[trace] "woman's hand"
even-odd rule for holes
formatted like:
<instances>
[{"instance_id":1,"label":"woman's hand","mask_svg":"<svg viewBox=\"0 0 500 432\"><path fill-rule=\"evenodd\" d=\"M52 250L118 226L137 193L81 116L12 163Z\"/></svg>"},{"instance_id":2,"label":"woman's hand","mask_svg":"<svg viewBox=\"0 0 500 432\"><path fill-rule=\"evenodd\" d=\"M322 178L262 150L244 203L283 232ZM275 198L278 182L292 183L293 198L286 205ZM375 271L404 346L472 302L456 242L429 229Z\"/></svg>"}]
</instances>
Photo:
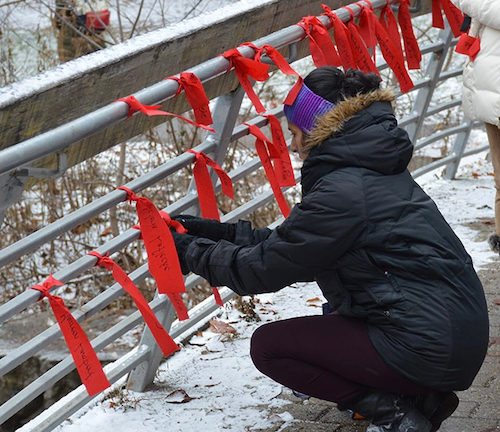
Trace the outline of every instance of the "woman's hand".
<instances>
[{"instance_id":1,"label":"woman's hand","mask_svg":"<svg viewBox=\"0 0 500 432\"><path fill-rule=\"evenodd\" d=\"M214 219L205 219L189 215L178 215L171 218L181 223L187 230L189 235L207 238L214 241L225 240L230 242L234 242L236 234L236 224L232 223L222 223Z\"/></svg>"}]
</instances>

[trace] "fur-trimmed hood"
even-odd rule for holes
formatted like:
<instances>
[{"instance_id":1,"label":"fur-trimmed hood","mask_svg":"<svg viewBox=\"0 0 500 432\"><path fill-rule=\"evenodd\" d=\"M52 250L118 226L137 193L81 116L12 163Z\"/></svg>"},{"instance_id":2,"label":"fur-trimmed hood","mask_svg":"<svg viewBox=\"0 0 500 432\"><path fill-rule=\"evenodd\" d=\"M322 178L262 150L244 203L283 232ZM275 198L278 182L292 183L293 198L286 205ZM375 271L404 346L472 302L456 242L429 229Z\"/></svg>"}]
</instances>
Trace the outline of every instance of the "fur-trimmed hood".
<instances>
[{"instance_id":1,"label":"fur-trimmed hood","mask_svg":"<svg viewBox=\"0 0 500 432\"><path fill-rule=\"evenodd\" d=\"M412 156L413 148L406 131L398 127L392 106L394 99L394 93L386 88L351 98L339 103L330 111L318 119L316 126L311 132L305 143L310 150L302 169L302 177L303 193L307 193L317 180L324 175L339 168L350 167L364 168L386 175L396 174L405 170Z\"/></svg>"},{"instance_id":2,"label":"fur-trimmed hood","mask_svg":"<svg viewBox=\"0 0 500 432\"><path fill-rule=\"evenodd\" d=\"M346 99L338 103L333 109L316 120L315 127L305 140L305 146L309 151L314 147L320 144L332 135L341 131L344 124L360 112L375 102L388 102L392 103L395 99L395 95L392 89L380 89L367 93L358 95L358 96Z\"/></svg>"}]
</instances>

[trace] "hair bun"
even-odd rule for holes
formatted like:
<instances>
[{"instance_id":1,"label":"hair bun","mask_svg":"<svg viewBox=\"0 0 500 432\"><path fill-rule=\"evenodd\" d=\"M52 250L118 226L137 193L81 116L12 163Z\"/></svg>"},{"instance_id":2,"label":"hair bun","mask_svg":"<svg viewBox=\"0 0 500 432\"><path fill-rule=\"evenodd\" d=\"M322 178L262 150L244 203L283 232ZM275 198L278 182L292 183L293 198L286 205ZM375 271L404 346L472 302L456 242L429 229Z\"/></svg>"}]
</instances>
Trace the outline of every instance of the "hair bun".
<instances>
[{"instance_id":1,"label":"hair bun","mask_svg":"<svg viewBox=\"0 0 500 432\"><path fill-rule=\"evenodd\" d=\"M381 79L377 74L373 73L368 73L366 74L359 70L353 69L348 69L344 75L344 79L341 86L341 90L342 94L346 97L352 97L356 95L370 92L379 89L380 85Z\"/></svg>"}]
</instances>

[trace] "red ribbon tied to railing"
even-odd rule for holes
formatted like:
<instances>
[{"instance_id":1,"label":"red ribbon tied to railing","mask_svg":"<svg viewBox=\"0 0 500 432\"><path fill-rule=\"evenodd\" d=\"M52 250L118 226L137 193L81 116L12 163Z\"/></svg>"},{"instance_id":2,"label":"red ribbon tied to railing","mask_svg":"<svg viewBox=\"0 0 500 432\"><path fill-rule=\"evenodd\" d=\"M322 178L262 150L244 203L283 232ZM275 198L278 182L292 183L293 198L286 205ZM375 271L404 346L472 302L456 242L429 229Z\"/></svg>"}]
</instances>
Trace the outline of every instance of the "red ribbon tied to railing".
<instances>
[{"instance_id":1,"label":"red ribbon tied to railing","mask_svg":"<svg viewBox=\"0 0 500 432\"><path fill-rule=\"evenodd\" d=\"M346 26L348 30L349 42L351 46L351 50L354 56L357 66L357 68L361 70L366 73L370 72L374 73L379 74L379 72L369 53L367 48L360 34L357 26L354 21L354 13L352 9L348 7L343 7L350 13L351 17Z\"/></svg>"},{"instance_id":2,"label":"red ribbon tied to railing","mask_svg":"<svg viewBox=\"0 0 500 432\"><path fill-rule=\"evenodd\" d=\"M67 308L61 298L50 293L51 287L65 285L51 275L40 285L36 285L30 288L42 292L40 300L44 297L48 298L49 302L74 361L78 372L83 384L86 388L90 397L101 392L111 386L103 370L99 360L86 334Z\"/></svg>"},{"instance_id":3,"label":"red ribbon tied to railing","mask_svg":"<svg viewBox=\"0 0 500 432\"><path fill-rule=\"evenodd\" d=\"M159 293L168 295L177 313L179 320L184 320L189 318L186 308L180 296L180 293L186 292L184 281L174 241L169 228L170 220L169 216L165 219L160 213L154 204L147 197L139 197L128 188L121 186L116 189L127 191L127 200L131 202L135 201L142 236L148 257L149 271L157 283Z\"/></svg>"},{"instance_id":4,"label":"red ribbon tied to railing","mask_svg":"<svg viewBox=\"0 0 500 432\"><path fill-rule=\"evenodd\" d=\"M259 113L265 112L265 109L254 90L248 76L252 77L255 81L266 81L269 77L268 70L270 66L254 59L251 59L244 57L236 47L223 53L222 56L228 60L230 64L229 69L234 68L237 76L241 85L257 111Z\"/></svg>"},{"instance_id":5,"label":"red ribbon tied to railing","mask_svg":"<svg viewBox=\"0 0 500 432\"><path fill-rule=\"evenodd\" d=\"M214 170L221 182L222 192L231 199L234 199L234 194L232 182L230 178L224 170L214 161L204 153L190 149L186 151L195 155L195 163L193 168L193 172L199 199L201 213L204 218L220 220L219 212L216 201L215 192L210 176L207 165Z\"/></svg>"},{"instance_id":6,"label":"red ribbon tied to railing","mask_svg":"<svg viewBox=\"0 0 500 432\"><path fill-rule=\"evenodd\" d=\"M432 25L437 28L444 29L444 21L442 12L443 10L450 25L451 30L455 37L461 36L461 27L464 18L464 14L449 0L432 0Z\"/></svg>"},{"instance_id":7,"label":"red ribbon tied to railing","mask_svg":"<svg viewBox=\"0 0 500 432\"><path fill-rule=\"evenodd\" d=\"M216 131L212 128L203 124L197 123L193 121L179 115L165 111L159 110L157 109L161 107L161 105L145 105L138 101L136 97L132 95L124 98L121 98L116 101L124 102L129 105L129 112L128 117L130 118L136 111L140 112L149 116L156 116L161 115L172 116L197 127L204 129L211 132L215 132Z\"/></svg>"},{"instance_id":8,"label":"red ribbon tied to railing","mask_svg":"<svg viewBox=\"0 0 500 432\"><path fill-rule=\"evenodd\" d=\"M362 3L357 3L361 8L360 22L370 23L365 25L366 27L375 31L375 36L377 40L383 56L387 63L394 73L400 85L401 92L405 93L412 89L414 85L405 66L403 55L397 49L391 40L388 34L371 9Z\"/></svg>"},{"instance_id":9,"label":"red ribbon tied to railing","mask_svg":"<svg viewBox=\"0 0 500 432\"><path fill-rule=\"evenodd\" d=\"M207 165L213 168L221 182L222 192L230 198L234 200L234 194L232 182L230 178L215 161L203 153L191 149L187 151L195 155L195 163L193 172L197 189L202 217L209 219L214 219L220 221L219 213L216 201L215 192L210 176ZM222 306L223 304L219 291L216 287L211 287L217 304Z\"/></svg>"},{"instance_id":10,"label":"red ribbon tied to railing","mask_svg":"<svg viewBox=\"0 0 500 432\"><path fill-rule=\"evenodd\" d=\"M275 173L279 186L282 187L295 186L296 182L287 145L279 119L275 116L271 114L263 114L262 116L268 119L271 131L273 144L279 155L279 158L272 159Z\"/></svg>"},{"instance_id":11,"label":"red ribbon tied to railing","mask_svg":"<svg viewBox=\"0 0 500 432\"><path fill-rule=\"evenodd\" d=\"M103 256L96 251L92 251L88 254L97 258L96 266L102 266L112 273L114 280L131 296L144 319L147 325L161 349L165 357L167 357L180 349L161 324L145 299L135 284L120 266L108 256Z\"/></svg>"},{"instance_id":12,"label":"red ribbon tied to railing","mask_svg":"<svg viewBox=\"0 0 500 432\"><path fill-rule=\"evenodd\" d=\"M285 199L280 187L271 159L280 159L280 155L274 144L269 140L268 140L258 126L247 123L242 123L249 127L250 134L256 137L255 146L260 159L280 209L285 218L290 214L290 209L288 204Z\"/></svg>"},{"instance_id":13,"label":"red ribbon tied to railing","mask_svg":"<svg viewBox=\"0 0 500 432\"><path fill-rule=\"evenodd\" d=\"M349 39L349 31L347 27L339 17L333 12L329 6L323 4L321 5L325 12L324 14L329 18L333 29L334 29L334 36L338 52L342 65L346 70L350 68L354 69L357 67L354 53L352 52L351 43Z\"/></svg>"},{"instance_id":14,"label":"red ribbon tied to railing","mask_svg":"<svg viewBox=\"0 0 500 432\"><path fill-rule=\"evenodd\" d=\"M193 109L197 123L205 125L211 125L213 122L209 106L209 102L202 84L199 78L193 72L182 72L179 77L172 76L166 79L178 81L179 87L176 96L180 94L181 91L184 90L187 101Z\"/></svg>"},{"instance_id":15,"label":"red ribbon tied to railing","mask_svg":"<svg viewBox=\"0 0 500 432\"><path fill-rule=\"evenodd\" d=\"M413 26L411 20L411 15L409 10L410 0L400 0L400 4L398 14L398 21L401 28L405 49L407 65L409 69L420 69L420 65L422 58L421 52L413 30ZM390 7L386 7L386 9L390 9Z\"/></svg>"},{"instance_id":16,"label":"red ribbon tied to railing","mask_svg":"<svg viewBox=\"0 0 500 432\"><path fill-rule=\"evenodd\" d=\"M332 40L326 28L319 18L311 15L302 18L302 20L296 24L305 30L305 32L309 39L309 46L313 61L316 67L327 66L341 66L341 60L336 50Z\"/></svg>"}]
</instances>

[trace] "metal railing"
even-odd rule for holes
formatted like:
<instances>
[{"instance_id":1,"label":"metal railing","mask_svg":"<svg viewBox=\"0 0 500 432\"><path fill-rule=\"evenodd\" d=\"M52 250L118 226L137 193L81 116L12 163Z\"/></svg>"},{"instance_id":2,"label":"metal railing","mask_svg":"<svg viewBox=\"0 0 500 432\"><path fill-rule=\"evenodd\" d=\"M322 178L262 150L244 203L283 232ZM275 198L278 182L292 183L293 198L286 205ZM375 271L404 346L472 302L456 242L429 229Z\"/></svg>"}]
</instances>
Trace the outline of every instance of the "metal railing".
<instances>
[{"instance_id":1,"label":"metal railing","mask_svg":"<svg viewBox=\"0 0 500 432\"><path fill-rule=\"evenodd\" d=\"M462 70L444 71L445 59L456 43L448 28L440 32L437 41L422 48L422 53L427 56L427 67L423 78L416 82L412 93L416 94L412 110L399 124L405 127L419 150L447 137L456 137L453 149L446 157L413 171L414 178L442 166L446 166L446 177L453 178L461 158L466 155L485 150L487 146L465 153L464 150L472 128L478 125L465 119L461 124L420 139L421 131L426 119L446 110L460 109L460 101L455 99L430 108L434 91L440 82L460 75ZM115 102L50 131L27 140L0 152L0 175L9 176L40 158L52 154L62 154L70 146L95 133L127 119L129 108L125 102ZM65 233L118 205L126 199L126 192L114 190L106 195L22 239L0 250L0 269L18 260ZM219 164L224 160L229 144L249 133L248 126L236 124L244 92L239 88L232 93L219 95L213 113L215 134L210 133L195 150L208 154ZM111 384L128 375L128 388L141 391L151 382L162 359L162 354L150 332L146 328L138 347L104 368ZM149 303L160 322L174 338L193 332L218 310L212 296L191 309L189 321L174 322L174 310L166 295L158 295ZM0 425L64 377L75 368L72 358L68 356L0 406ZM58 325L54 325L32 339L7 353L0 361L0 377L5 375L62 336ZM49 415L41 414L29 423L29 430L49 431L91 400L81 385L65 399L67 403ZM144 175L124 185L137 193L163 180L192 163L194 155L186 152ZM124 294L122 287L114 284L72 314L79 323L87 320ZM138 310L92 340L93 348L98 352L144 321L143 320ZM175 81L165 80L134 94L142 103L150 105L157 104L175 96L179 85ZM33 290L28 289L0 307L0 324L23 312L40 299L40 293ZM294 25L253 42L258 46L266 44L279 48L291 47L304 38L304 29ZM235 221L251 214L274 200L272 190L268 189L224 216L221 221ZM85 255L55 272L53 277L66 283L92 268L97 260L94 256ZM205 83L227 71L229 64L225 58L217 57L190 69ZM134 229L128 229L95 250L102 255L117 253L139 238L140 232ZM183 212L195 212L198 200L193 184L184 197L163 209L173 215ZM234 183L244 179L261 168L260 160L256 157L228 174ZM150 277L147 262L128 275L136 284ZM186 280L186 288L190 289L201 281L200 277L191 274ZM249 122L264 127L268 120L257 116ZM230 290L223 288L220 293L225 302L234 295ZM337 15L345 22L351 17L346 10L337 10ZM250 47L239 47L245 57L252 57L254 53ZM386 5L386 0L373 0L373 8L378 9ZM282 108L269 111L279 118L283 116ZM328 17L321 16L323 23L330 28ZM61 171L64 171L64 157L60 157ZM356 15L360 6L351 5ZM379 69L384 70L388 66L381 62ZM0 200L9 198L0 194Z\"/></svg>"}]
</instances>

